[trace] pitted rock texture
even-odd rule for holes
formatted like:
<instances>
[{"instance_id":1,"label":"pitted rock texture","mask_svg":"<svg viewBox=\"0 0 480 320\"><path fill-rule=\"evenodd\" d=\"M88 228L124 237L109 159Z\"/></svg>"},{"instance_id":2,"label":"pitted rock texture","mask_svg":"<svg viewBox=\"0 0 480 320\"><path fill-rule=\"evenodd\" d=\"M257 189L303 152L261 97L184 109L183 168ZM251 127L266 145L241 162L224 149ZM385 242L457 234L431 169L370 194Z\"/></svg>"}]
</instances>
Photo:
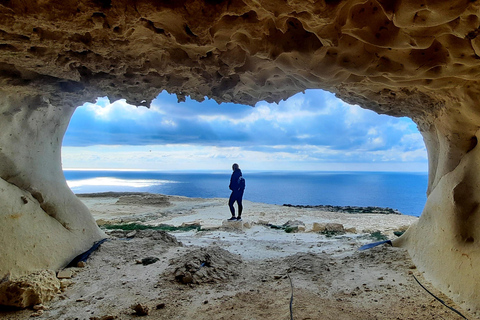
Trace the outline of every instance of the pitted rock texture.
<instances>
[{"instance_id":1,"label":"pitted rock texture","mask_svg":"<svg viewBox=\"0 0 480 320\"><path fill-rule=\"evenodd\" d=\"M60 282L53 271L42 271L10 281L4 278L0 283L0 305L5 305L23 308L30 306L46 303L55 297L60 291Z\"/></svg>"},{"instance_id":2,"label":"pitted rock texture","mask_svg":"<svg viewBox=\"0 0 480 320\"><path fill-rule=\"evenodd\" d=\"M405 246L418 267L433 284L472 310L480 310L479 274L480 256L475 244L480 238L480 189L478 169L480 155L477 149L480 114L478 105L480 65L480 1L357 0L289 1L218 0L120 1L101 0L77 1L0 1L0 175L0 202L2 206L0 235L6 239L23 239L23 234L29 234L28 243L9 241L0 249L8 258L0 260L0 279L7 273L21 275L43 268L57 269L103 236L87 211L68 189L61 171L60 151L62 138L75 107L100 96L107 96L112 100L123 98L134 105L147 105L162 90L176 93L180 101L187 95L199 101L209 97L221 102L235 102L253 105L260 100L279 101L305 89L322 88L335 93L343 100L389 115L411 117L418 125L429 152L429 171L428 200L418 224L411 227L395 244ZM29 216L48 221L37 233L34 219ZM36 258L30 263L23 263L30 251ZM24 198L31 202L21 205Z\"/></svg>"},{"instance_id":3,"label":"pitted rock texture","mask_svg":"<svg viewBox=\"0 0 480 320\"><path fill-rule=\"evenodd\" d=\"M278 101L308 88L323 88L338 93L347 100L393 115L417 116L438 111L444 104L444 91L469 84L471 91L476 91L480 62L479 58L480 43L477 39L479 24L479 4L475 1L262 1L172 1L97 1L55 2L3 1L0 7L0 67L2 88L44 93L47 87L53 101L57 99L75 106L105 94L112 99L125 98L135 105L146 104L164 89L177 94L181 100L187 94L200 101L206 96L221 101L229 101L253 105L259 100ZM401 109L391 104L402 101Z\"/></svg>"}]
</instances>

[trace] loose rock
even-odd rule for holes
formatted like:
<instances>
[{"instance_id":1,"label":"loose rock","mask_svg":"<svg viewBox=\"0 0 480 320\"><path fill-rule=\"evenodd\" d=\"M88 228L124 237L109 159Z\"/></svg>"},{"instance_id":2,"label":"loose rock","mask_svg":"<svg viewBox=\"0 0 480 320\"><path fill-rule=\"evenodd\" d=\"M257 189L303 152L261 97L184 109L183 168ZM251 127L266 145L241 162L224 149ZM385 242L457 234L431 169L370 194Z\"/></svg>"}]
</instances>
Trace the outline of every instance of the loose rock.
<instances>
[{"instance_id":1,"label":"loose rock","mask_svg":"<svg viewBox=\"0 0 480 320\"><path fill-rule=\"evenodd\" d=\"M145 316L149 314L149 307L144 304L139 303L134 305L133 306L132 304L131 309L133 309L138 316Z\"/></svg>"}]
</instances>

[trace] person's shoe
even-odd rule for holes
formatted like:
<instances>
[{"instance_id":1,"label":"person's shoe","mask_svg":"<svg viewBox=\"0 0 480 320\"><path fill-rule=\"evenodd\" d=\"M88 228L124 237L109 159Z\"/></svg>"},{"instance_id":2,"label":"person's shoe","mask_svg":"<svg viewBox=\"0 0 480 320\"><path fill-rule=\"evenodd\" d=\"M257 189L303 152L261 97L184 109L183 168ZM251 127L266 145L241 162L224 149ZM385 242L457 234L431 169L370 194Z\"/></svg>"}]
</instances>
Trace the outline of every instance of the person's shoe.
<instances>
[{"instance_id":1,"label":"person's shoe","mask_svg":"<svg viewBox=\"0 0 480 320\"><path fill-rule=\"evenodd\" d=\"M236 217L232 216L232 217L226 220L230 221L235 221L238 219Z\"/></svg>"},{"instance_id":2,"label":"person's shoe","mask_svg":"<svg viewBox=\"0 0 480 320\"><path fill-rule=\"evenodd\" d=\"M235 219L238 221L242 221L242 218L240 216Z\"/></svg>"}]
</instances>

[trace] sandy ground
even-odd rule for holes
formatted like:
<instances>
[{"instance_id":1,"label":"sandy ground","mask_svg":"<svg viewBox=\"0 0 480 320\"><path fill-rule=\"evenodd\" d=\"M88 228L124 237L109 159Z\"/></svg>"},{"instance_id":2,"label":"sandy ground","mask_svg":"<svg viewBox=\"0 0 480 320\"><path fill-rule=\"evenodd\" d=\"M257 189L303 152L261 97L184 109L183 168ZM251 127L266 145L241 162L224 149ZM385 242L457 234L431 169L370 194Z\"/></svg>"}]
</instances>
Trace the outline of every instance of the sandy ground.
<instances>
[{"instance_id":1,"label":"sandy ground","mask_svg":"<svg viewBox=\"0 0 480 320\"><path fill-rule=\"evenodd\" d=\"M402 231L418 218L401 215L355 214L324 212L315 209L292 208L244 201L243 222L226 222L230 215L226 205L227 199L198 199L145 194L141 195L106 194L102 196L81 197L100 225L135 222L151 225L166 224L176 226L194 223L202 225L202 230L168 232L152 230L136 231L107 231L108 239L90 256L85 267L68 269L73 278L62 280L63 291L42 310L0 310L0 319L24 320L33 317L40 319L209 319L317 319L321 320L360 319L463 319L439 303L415 282L414 275L432 292L470 319L475 318L430 286L416 269L405 250L384 245L365 251L357 250L364 244L379 241L371 236L372 232L379 231L392 239L394 231ZM271 228L266 224L281 225L289 221L302 221L305 230L293 233ZM327 223L341 223L348 232L342 234L325 235L315 230Z\"/></svg>"}]
</instances>

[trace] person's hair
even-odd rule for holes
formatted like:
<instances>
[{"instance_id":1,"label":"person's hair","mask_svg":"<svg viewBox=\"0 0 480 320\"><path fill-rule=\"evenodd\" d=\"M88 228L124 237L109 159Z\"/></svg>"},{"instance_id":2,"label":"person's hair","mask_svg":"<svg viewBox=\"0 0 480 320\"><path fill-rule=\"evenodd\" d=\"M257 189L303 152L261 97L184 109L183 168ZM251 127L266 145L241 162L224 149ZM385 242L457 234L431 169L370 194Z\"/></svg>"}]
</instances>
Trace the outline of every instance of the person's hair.
<instances>
[{"instance_id":1,"label":"person's hair","mask_svg":"<svg viewBox=\"0 0 480 320\"><path fill-rule=\"evenodd\" d=\"M239 169L239 165L236 163L235 162L232 166L233 171L234 170Z\"/></svg>"}]
</instances>

